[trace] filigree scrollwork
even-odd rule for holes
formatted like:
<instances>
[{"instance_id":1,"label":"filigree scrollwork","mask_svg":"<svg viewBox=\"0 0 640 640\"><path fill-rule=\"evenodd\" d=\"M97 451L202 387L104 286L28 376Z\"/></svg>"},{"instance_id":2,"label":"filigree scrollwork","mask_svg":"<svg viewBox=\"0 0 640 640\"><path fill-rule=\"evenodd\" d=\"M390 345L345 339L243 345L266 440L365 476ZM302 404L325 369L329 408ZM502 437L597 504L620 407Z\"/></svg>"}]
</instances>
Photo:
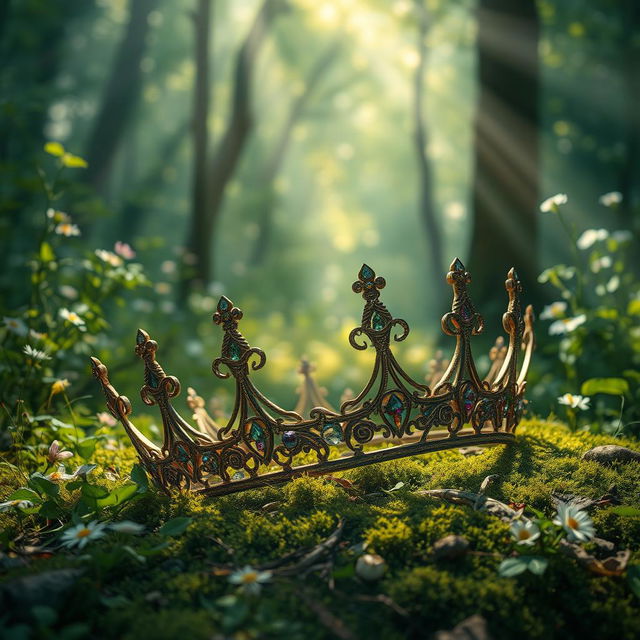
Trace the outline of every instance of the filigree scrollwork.
<instances>
[{"instance_id":1,"label":"filigree scrollwork","mask_svg":"<svg viewBox=\"0 0 640 640\"><path fill-rule=\"evenodd\" d=\"M389 344L407 339L410 326L402 319L394 318L379 297L387 282L364 263L351 289L365 299L361 322L349 334L349 342L356 350L375 349L375 358L369 379L360 392L342 403L339 413L327 407L308 408L309 398L323 398L319 392L305 393L304 412L286 411L260 392L249 376L266 365L266 355L259 348L251 347L238 328L243 312L225 295L219 301L212 320L224 330L220 356L212 362L212 371L220 379L235 378L235 399L228 421L220 427L207 415L202 398L189 388L188 403L198 427L193 429L177 412L170 402L181 392L178 378L167 375L156 359L158 345L144 330L138 330L135 351L144 363L144 383L140 396L146 405L157 405L162 415L164 434L161 448L150 442L130 423L131 404L111 386L105 365L92 357L93 372L103 388L109 411L122 422L144 465L161 488L197 488L219 494L291 477L302 470L320 473L427 450L461 446L463 442L492 443L509 441L524 411L525 379L534 346L533 311L528 306L523 317L520 302L521 284L514 269L509 272L505 284L509 302L502 323L509 340L507 347L500 338L491 353L492 367L483 381L478 376L471 350L471 338L483 331L484 321L475 308L467 290L472 278L460 260L455 258L445 279L453 290L452 310L442 317L442 330L457 340L451 359L438 355L430 364L429 385L418 383L405 372L396 359ZM297 456L315 454L315 463L302 467L295 465ZM306 362L302 371L308 388L311 367ZM374 451L369 449L386 440L394 446ZM332 456L332 448L343 447L341 457Z\"/></svg>"}]
</instances>

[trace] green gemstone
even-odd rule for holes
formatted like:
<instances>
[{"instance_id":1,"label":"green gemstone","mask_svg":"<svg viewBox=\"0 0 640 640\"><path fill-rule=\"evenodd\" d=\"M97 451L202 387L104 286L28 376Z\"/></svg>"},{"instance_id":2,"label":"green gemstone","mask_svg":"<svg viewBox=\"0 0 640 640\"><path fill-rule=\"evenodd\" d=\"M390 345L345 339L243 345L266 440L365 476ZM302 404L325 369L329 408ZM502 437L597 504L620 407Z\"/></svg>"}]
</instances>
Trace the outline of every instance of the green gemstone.
<instances>
[{"instance_id":1,"label":"green gemstone","mask_svg":"<svg viewBox=\"0 0 640 640\"><path fill-rule=\"evenodd\" d=\"M219 301L218 305L218 309L221 311L225 311L228 309L229 305L228 301L223 297Z\"/></svg>"},{"instance_id":2,"label":"green gemstone","mask_svg":"<svg viewBox=\"0 0 640 640\"><path fill-rule=\"evenodd\" d=\"M159 380L153 372L149 371L149 385L153 388L158 388L159 384Z\"/></svg>"},{"instance_id":3,"label":"green gemstone","mask_svg":"<svg viewBox=\"0 0 640 640\"><path fill-rule=\"evenodd\" d=\"M378 331L382 330L384 326L384 322L381 316L380 316L378 312L373 313L372 322L372 326L374 330Z\"/></svg>"},{"instance_id":4,"label":"green gemstone","mask_svg":"<svg viewBox=\"0 0 640 640\"><path fill-rule=\"evenodd\" d=\"M343 436L341 426L336 423L329 423L323 428L322 433L323 438L328 445L332 446L336 446L340 444L343 440Z\"/></svg>"},{"instance_id":5,"label":"green gemstone","mask_svg":"<svg viewBox=\"0 0 640 640\"><path fill-rule=\"evenodd\" d=\"M232 360L239 360L242 354L241 348L239 344L235 342L231 342L229 349L229 353Z\"/></svg>"},{"instance_id":6,"label":"green gemstone","mask_svg":"<svg viewBox=\"0 0 640 640\"><path fill-rule=\"evenodd\" d=\"M374 273L371 268L367 265L363 265L361 272L362 277L366 280L369 280L373 278L374 274Z\"/></svg>"},{"instance_id":7,"label":"green gemstone","mask_svg":"<svg viewBox=\"0 0 640 640\"><path fill-rule=\"evenodd\" d=\"M254 441L258 441L264 439L264 432L262 428L255 420L252 424L250 431L250 436Z\"/></svg>"}]
</instances>

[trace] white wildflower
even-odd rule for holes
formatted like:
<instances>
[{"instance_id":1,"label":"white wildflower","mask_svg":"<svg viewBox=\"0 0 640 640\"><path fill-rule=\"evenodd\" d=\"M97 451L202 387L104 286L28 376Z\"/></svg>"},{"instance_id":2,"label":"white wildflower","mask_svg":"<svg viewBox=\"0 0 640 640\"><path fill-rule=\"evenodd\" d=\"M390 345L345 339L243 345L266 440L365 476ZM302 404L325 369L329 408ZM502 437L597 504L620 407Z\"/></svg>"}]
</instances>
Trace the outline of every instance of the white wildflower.
<instances>
[{"instance_id":1,"label":"white wildflower","mask_svg":"<svg viewBox=\"0 0 640 640\"><path fill-rule=\"evenodd\" d=\"M63 533L61 538L63 546L70 548L76 546L81 549L90 541L102 538L105 534L106 525L95 520L86 524L82 523L68 529Z\"/></svg>"},{"instance_id":2,"label":"white wildflower","mask_svg":"<svg viewBox=\"0 0 640 640\"><path fill-rule=\"evenodd\" d=\"M559 335L572 332L578 327L586 322L586 314L580 314L580 315L573 317L558 319L549 326L549 335Z\"/></svg>"},{"instance_id":3,"label":"white wildflower","mask_svg":"<svg viewBox=\"0 0 640 640\"><path fill-rule=\"evenodd\" d=\"M567 393L562 396L558 398L559 404L565 405L569 407L575 409L586 410L589 408L590 398L591 397L574 394Z\"/></svg>"},{"instance_id":4,"label":"white wildflower","mask_svg":"<svg viewBox=\"0 0 640 640\"><path fill-rule=\"evenodd\" d=\"M540 211L544 213L553 212L557 212L560 206L567 203L568 199L567 194L559 193L555 195L544 200L540 205Z\"/></svg>"},{"instance_id":5,"label":"white wildflower","mask_svg":"<svg viewBox=\"0 0 640 640\"><path fill-rule=\"evenodd\" d=\"M587 542L595 537L595 529L592 520L585 511L581 510L574 505L560 502L557 509L557 516L553 522L557 525L562 526L568 534L567 539L572 542Z\"/></svg>"},{"instance_id":6,"label":"white wildflower","mask_svg":"<svg viewBox=\"0 0 640 640\"><path fill-rule=\"evenodd\" d=\"M603 205L608 207L619 204L623 200L622 194L618 191L613 191L604 194L599 198L599 202Z\"/></svg>"},{"instance_id":7,"label":"white wildflower","mask_svg":"<svg viewBox=\"0 0 640 640\"><path fill-rule=\"evenodd\" d=\"M587 250L598 241L606 240L609 236L609 232L605 229L588 229L584 231L578 239L576 244L580 250Z\"/></svg>"},{"instance_id":8,"label":"white wildflower","mask_svg":"<svg viewBox=\"0 0 640 640\"><path fill-rule=\"evenodd\" d=\"M557 301L545 306L539 317L542 320L546 320L562 318L567 308L567 303L564 301Z\"/></svg>"},{"instance_id":9,"label":"white wildflower","mask_svg":"<svg viewBox=\"0 0 640 640\"><path fill-rule=\"evenodd\" d=\"M540 537L540 529L534 522L530 521L515 520L511 523L510 532L516 543L529 546L534 544L536 540Z\"/></svg>"},{"instance_id":10,"label":"white wildflower","mask_svg":"<svg viewBox=\"0 0 640 640\"><path fill-rule=\"evenodd\" d=\"M262 585L269 582L272 576L272 573L268 571L261 572L249 566L247 566L242 569L235 572L229 576L229 583L240 585L245 592L250 594L257 595L260 593Z\"/></svg>"}]
</instances>

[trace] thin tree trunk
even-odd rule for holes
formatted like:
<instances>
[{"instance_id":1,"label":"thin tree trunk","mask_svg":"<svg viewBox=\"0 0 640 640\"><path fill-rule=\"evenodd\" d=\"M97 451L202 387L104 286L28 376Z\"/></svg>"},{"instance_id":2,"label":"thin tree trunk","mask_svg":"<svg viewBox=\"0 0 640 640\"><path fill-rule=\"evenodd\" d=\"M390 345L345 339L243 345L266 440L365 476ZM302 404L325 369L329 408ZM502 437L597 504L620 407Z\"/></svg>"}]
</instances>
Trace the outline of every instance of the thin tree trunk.
<instances>
[{"instance_id":1,"label":"thin tree trunk","mask_svg":"<svg viewBox=\"0 0 640 640\"><path fill-rule=\"evenodd\" d=\"M186 121L168 136L158 154L156 161L142 178L135 183L135 188L124 201L113 240L121 240L132 244L138 232L142 229L147 217L153 210L151 203L153 196L162 188L162 178L166 165L166 159L177 155L181 145L184 141L189 129L188 122Z\"/></svg>"},{"instance_id":2,"label":"thin tree trunk","mask_svg":"<svg viewBox=\"0 0 640 640\"><path fill-rule=\"evenodd\" d=\"M424 78L426 67L426 45L425 40L428 30L428 18L427 9L421 0L416 0L416 6L418 17L418 39L417 43L418 61L414 76L414 142L418 166L418 171L420 183L419 210L426 232L429 254L429 261L431 274L436 277L440 276L444 266L442 250L442 234L438 222L433 197L433 178L430 164L427 154L428 137L424 114Z\"/></svg>"},{"instance_id":3,"label":"thin tree trunk","mask_svg":"<svg viewBox=\"0 0 640 640\"><path fill-rule=\"evenodd\" d=\"M186 280L182 288L205 285L213 276L215 229L222 208L226 187L234 174L254 123L253 119L251 99L251 83L257 57L271 21L280 6L279 0L264 0L252 26L237 55L234 73L233 91L230 120L210 163L207 196L207 216L202 220L192 220L189 236L188 250L195 258L194 271Z\"/></svg>"},{"instance_id":4,"label":"thin tree trunk","mask_svg":"<svg viewBox=\"0 0 640 640\"><path fill-rule=\"evenodd\" d=\"M302 116L322 77L334 60L338 49L333 45L327 52L316 61L309 74L304 90L293 102L290 108L288 116L282 128L276 145L265 166L261 181L264 186L265 193L261 208L261 215L258 223L259 231L250 260L251 266L258 266L262 264L270 248L273 234L273 216L276 200L274 186L275 181L284 161L294 128Z\"/></svg>"},{"instance_id":5,"label":"thin tree trunk","mask_svg":"<svg viewBox=\"0 0 640 640\"><path fill-rule=\"evenodd\" d=\"M539 169L538 165L539 81L538 43L540 27L535 0L480 0L478 11L478 45L479 95L475 120L475 171L473 187L474 225L468 266L474 278L474 299L479 303L493 301L510 268L515 267L522 280L529 301L535 301L538 270L538 231Z\"/></svg>"},{"instance_id":6,"label":"thin tree trunk","mask_svg":"<svg viewBox=\"0 0 640 640\"><path fill-rule=\"evenodd\" d=\"M625 97L626 145L626 156L622 174L620 187L623 198L621 206L622 224L636 233L640 238L640 224L637 219L637 212L640 200L638 191L640 187L638 176L640 172L640 43L637 38L640 28L640 6L636 0L628 0L625 13L627 32L626 45L623 49L623 71L626 93Z\"/></svg>"},{"instance_id":7,"label":"thin tree trunk","mask_svg":"<svg viewBox=\"0 0 640 640\"><path fill-rule=\"evenodd\" d=\"M193 169L191 229L188 244L196 257L206 254L211 238L201 236L202 230L206 227L209 210L207 180L207 161L209 146L208 120L210 105L210 44L211 0L198 0L197 11L194 17L195 33L195 49L196 71L192 129L193 139Z\"/></svg>"},{"instance_id":8,"label":"thin tree trunk","mask_svg":"<svg viewBox=\"0 0 640 640\"><path fill-rule=\"evenodd\" d=\"M148 16L157 4L157 0L129 0L130 15L127 27L116 53L104 94L100 109L94 123L85 154L89 166L85 174L86 181L99 192L103 192L120 142L138 102L142 83L140 64L146 49L146 38L149 28Z\"/></svg>"}]
</instances>

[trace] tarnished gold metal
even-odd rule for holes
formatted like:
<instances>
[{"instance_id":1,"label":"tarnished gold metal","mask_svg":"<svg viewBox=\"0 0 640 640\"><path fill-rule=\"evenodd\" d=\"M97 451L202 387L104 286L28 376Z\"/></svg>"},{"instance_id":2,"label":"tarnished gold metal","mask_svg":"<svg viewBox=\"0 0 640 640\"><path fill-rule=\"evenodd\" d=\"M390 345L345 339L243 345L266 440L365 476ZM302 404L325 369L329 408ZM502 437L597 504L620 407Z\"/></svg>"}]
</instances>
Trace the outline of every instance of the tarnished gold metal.
<instances>
[{"instance_id":1,"label":"tarnished gold metal","mask_svg":"<svg viewBox=\"0 0 640 640\"><path fill-rule=\"evenodd\" d=\"M223 494L289 480L301 474L319 475L401 457L464 446L507 443L515 439L514 431L523 414L526 376L534 346L533 313L530 305L522 315L520 299L521 285L514 268L507 274L508 307L502 322L509 339L507 347L499 340L490 352L492 365L485 379L479 377L471 351L470 338L483 330L483 318L475 309L467 292L471 277L460 260L455 259L445 279L453 288L452 310L442 318L442 331L456 339L455 351L448 361L440 355L432 360L429 385L416 382L400 367L391 349L391 335L396 343L405 340L410 330L405 320L394 318L379 297L387 282L364 264L351 288L365 300L361 324L350 332L349 341L356 350L365 350L369 342L376 352L371 377L359 394L345 401L338 411L323 406L310 409L308 417L282 409L259 391L248 374L265 366L266 356L259 348L251 347L237 327L244 313L227 298L221 297L212 320L224 329L221 356L213 360L212 371L218 378L235 378L235 402L227 423L221 427L208 416L202 399L190 388L188 402L198 429L192 426L178 414L170 401L180 393L180 384L176 377L167 375L156 359L157 344L144 330L138 330L135 352L144 362L144 384L140 393L144 404L159 406L163 424L163 441L160 447L148 440L130 421L131 405L127 397L119 395L109 381L107 367L96 358L91 358L93 373L102 386L110 413L122 422L145 468L161 489L184 488L214 494ZM308 384L308 369L301 370ZM306 464L296 464L304 455ZM394 444L380 449L380 443Z\"/></svg>"}]
</instances>

